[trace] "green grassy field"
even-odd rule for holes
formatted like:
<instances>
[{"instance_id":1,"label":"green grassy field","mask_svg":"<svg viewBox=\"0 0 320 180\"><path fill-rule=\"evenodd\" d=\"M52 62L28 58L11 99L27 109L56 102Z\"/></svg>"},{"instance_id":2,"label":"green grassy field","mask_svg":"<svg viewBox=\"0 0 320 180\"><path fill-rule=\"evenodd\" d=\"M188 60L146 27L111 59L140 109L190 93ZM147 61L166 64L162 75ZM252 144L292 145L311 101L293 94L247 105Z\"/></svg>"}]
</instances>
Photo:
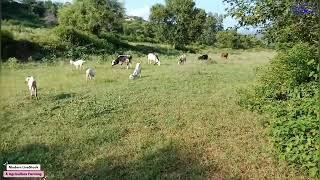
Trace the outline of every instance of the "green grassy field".
<instances>
[{"instance_id":1,"label":"green grassy field","mask_svg":"<svg viewBox=\"0 0 320 180\"><path fill-rule=\"evenodd\" d=\"M146 57L134 57L133 62L142 61L142 78L129 81L128 76L134 70L110 66L111 59L106 63L99 63L94 60L87 62L86 66L96 67L97 73L95 80L86 83L84 70L80 71L73 70L67 61L52 65L38 64L28 64L14 70L1 69L1 82L0 159L13 163L36 163L41 165L49 179L300 179L305 178L284 165L280 165L273 158L265 127L263 127L264 117L239 107L237 89L250 85L255 80L254 69L268 62L275 53L269 50L255 51L233 51L228 62L219 58L218 52L213 49L209 55L218 63L206 63L196 60L196 55L188 54L187 65L177 65L175 56L160 56L162 63L160 67L146 64ZM24 80L27 75L34 75L37 79L39 90L39 100L30 100L26 84Z\"/></svg>"}]
</instances>

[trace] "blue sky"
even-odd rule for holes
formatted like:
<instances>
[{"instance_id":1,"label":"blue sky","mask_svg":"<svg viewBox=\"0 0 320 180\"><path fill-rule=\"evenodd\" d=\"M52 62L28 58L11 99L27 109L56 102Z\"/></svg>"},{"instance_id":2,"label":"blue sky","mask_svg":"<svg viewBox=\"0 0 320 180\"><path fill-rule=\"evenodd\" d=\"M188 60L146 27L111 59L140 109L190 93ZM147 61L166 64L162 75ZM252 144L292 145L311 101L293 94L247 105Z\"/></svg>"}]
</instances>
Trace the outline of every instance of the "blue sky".
<instances>
[{"instance_id":1,"label":"blue sky","mask_svg":"<svg viewBox=\"0 0 320 180\"><path fill-rule=\"evenodd\" d=\"M148 18L150 13L150 9L153 4L159 3L164 4L165 0L118 0L123 3L126 10L127 15L131 15L143 17L146 21ZM227 4L223 4L223 0L195 0L196 6L196 7L204 9L208 12L216 13L221 14L226 14L225 8L228 8ZM236 20L230 17L228 17L224 19L224 26L225 28L230 27L232 27L237 24ZM56 0L54 1L63 2L70 2L73 0ZM242 29L240 31L248 33L250 31Z\"/></svg>"}]
</instances>

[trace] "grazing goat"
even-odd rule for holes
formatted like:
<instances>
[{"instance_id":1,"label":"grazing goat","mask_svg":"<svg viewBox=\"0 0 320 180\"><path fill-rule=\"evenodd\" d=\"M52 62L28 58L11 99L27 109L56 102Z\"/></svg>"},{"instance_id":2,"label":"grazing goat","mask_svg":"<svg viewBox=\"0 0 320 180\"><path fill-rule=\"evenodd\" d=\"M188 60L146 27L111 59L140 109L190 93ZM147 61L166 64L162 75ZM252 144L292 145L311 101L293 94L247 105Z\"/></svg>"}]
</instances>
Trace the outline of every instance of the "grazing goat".
<instances>
[{"instance_id":1,"label":"grazing goat","mask_svg":"<svg viewBox=\"0 0 320 180\"><path fill-rule=\"evenodd\" d=\"M208 55L206 54L204 54L200 56L199 55L198 60L208 60Z\"/></svg>"},{"instance_id":2,"label":"grazing goat","mask_svg":"<svg viewBox=\"0 0 320 180\"><path fill-rule=\"evenodd\" d=\"M221 53L221 58L225 58L227 61L228 57L228 53Z\"/></svg>"},{"instance_id":3,"label":"grazing goat","mask_svg":"<svg viewBox=\"0 0 320 180\"><path fill-rule=\"evenodd\" d=\"M130 55L120 55L117 57L118 58L112 61L112 66L119 64L122 66L123 62L124 63L127 65L127 69L128 69L130 65L131 68L131 62L132 56Z\"/></svg>"},{"instance_id":4,"label":"grazing goat","mask_svg":"<svg viewBox=\"0 0 320 180\"><path fill-rule=\"evenodd\" d=\"M95 69L91 68L88 68L86 71L86 81L91 80L95 77L96 73Z\"/></svg>"},{"instance_id":5,"label":"grazing goat","mask_svg":"<svg viewBox=\"0 0 320 180\"><path fill-rule=\"evenodd\" d=\"M78 69L82 69L82 66L85 61L81 59L76 61L70 60L70 64L75 66L77 70Z\"/></svg>"},{"instance_id":6,"label":"grazing goat","mask_svg":"<svg viewBox=\"0 0 320 180\"><path fill-rule=\"evenodd\" d=\"M139 76L140 78L141 76L141 63L136 63L136 64L133 74L132 73L129 77L129 79L133 79L132 80Z\"/></svg>"},{"instance_id":7,"label":"grazing goat","mask_svg":"<svg viewBox=\"0 0 320 180\"><path fill-rule=\"evenodd\" d=\"M35 78L33 76L30 76L26 77L25 81L27 82L28 88L30 92L30 98L31 100L32 96L35 96L36 100L38 98L37 93L37 86Z\"/></svg>"},{"instance_id":8,"label":"grazing goat","mask_svg":"<svg viewBox=\"0 0 320 180\"><path fill-rule=\"evenodd\" d=\"M160 66L160 60L157 54L155 53L149 53L147 57L148 61L148 64L151 64L152 60L154 63L154 65L158 64L156 65Z\"/></svg>"},{"instance_id":9,"label":"grazing goat","mask_svg":"<svg viewBox=\"0 0 320 180\"><path fill-rule=\"evenodd\" d=\"M186 55L185 54L181 55L178 59L178 64L185 64L186 62Z\"/></svg>"}]
</instances>

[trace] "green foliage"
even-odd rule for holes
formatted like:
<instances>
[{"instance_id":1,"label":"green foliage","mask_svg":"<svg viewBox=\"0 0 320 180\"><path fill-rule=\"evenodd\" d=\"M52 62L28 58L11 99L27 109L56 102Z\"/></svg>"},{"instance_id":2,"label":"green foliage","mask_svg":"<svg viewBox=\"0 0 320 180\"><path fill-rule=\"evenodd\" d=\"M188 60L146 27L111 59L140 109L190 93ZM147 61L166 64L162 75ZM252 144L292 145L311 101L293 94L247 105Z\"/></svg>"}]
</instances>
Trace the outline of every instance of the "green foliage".
<instances>
[{"instance_id":1,"label":"green foliage","mask_svg":"<svg viewBox=\"0 0 320 180\"><path fill-rule=\"evenodd\" d=\"M280 93L284 93L287 90L299 85L303 83L307 83L313 81L315 81L315 77L311 77L309 76L311 72L317 72L317 66L309 62L315 62L314 57L316 57L316 48L311 47L307 44L296 44L292 49L280 52L274 61L267 67L265 71L260 74L259 81L260 83L272 88ZM262 78L267 77L269 78Z\"/></svg>"},{"instance_id":2,"label":"green foliage","mask_svg":"<svg viewBox=\"0 0 320 180\"><path fill-rule=\"evenodd\" d=\"M201 43L207 45L213 45L216 43L217 39L216 35L218 31L222 31L223 29L222 25L223 19L223 17L216 14L214 17L211 13L209 13L206 19L206 21L203 28L204 28L198 40Z\"/></svg>"},{"instance_id":3,"label":"green foliage","mask_svg":"<svg viewBox=\"0 0 320 180\"><path fill-rule=\"evenodd\" d=\"M16 58L12 57L14 58L9 58L7 62L6 61L6 66L10 69L18 69L20 66L19 62Z\"/></svg>"},{"instance_id":4,"label":"green foliage","mask_svg":"<svg viewBox=\"0 0 320 180\"><path fill-rule=\"evenodd\" d=\"M77 29L97 35L99 35L104 32L122 32L122 25L124 10L121 4L115 0L98 1L92 0L77 0L71 4L67 5L60 9L58 14L59 20L59 24L63 26L71 26Z\"/></svg>"},{"instance_id":5,"label":"green foliage","mask_svg":"<svg viewBox=\"0 0 320 180\"><path fill-rule=\"evenodd\" d=\"M216 46L220 48L224 48L243 49L247 49L257 47L264 47L264 46L261 40L257 39L258 38L252 35L245 35L239 34L234 30L228 30L226 31L221 31L217 32L216 39Z\"/></svg>"},{"instance_id":6,"label":"green foliage","mask_svg":"<svg viewBox=\"0 0 320 180\"><path fill-rule=\"evenodd\" d=\"M55 29L58 36L63 43L67 43L74 46L80 46L89 45L92 43L99 43L94 41L97 39L97 38L92 35L85 33L75 29L72 27L64 27L60 26Z\"/></svg>"},{"instance_id":7,"label":"green foliage","mask_svg":"<svg viewBox=\"0 0 320 180\"><path fill-rule=\"evenodd\" d=\"M133 47L123 41L119 35L112 33L102 33L99 37L90 33L81 31L76 29L72 27L67 27L59 26L55 28L55 32L63 45L67 50L66 55L69 57L74 57L76 58L91 54L95 54L99 55L104 54L113 54L118 51L122 51L126 49L133 48Z\"/></svg>"},{"instance_id":8,"label":"green foliage","mask_svg":"<svg viewBox=\"0 0 320 180\"><path fill-rule=\"evenodd\" d=\"M291 48L295 43L300 42L306 42L310 44L315 44L319 43L319 37L320 27L319 23L320 19L319 5L319 1L315 0L308 1L304 3L296 1L292 1L286 0L287 1L269 0L223 0L229 3L230 7L229 10L229 14L239 20L240 25L247 25L262 26L265 34L265 38L270 42L281 43L285 44ZM307 9L312 10L312 13L308 13L298 12L293 9L297 6L303 6Z\"/></svg>"},{"instance_id":9,"label":"green foliage","mask_svg":"<svg viewBox=\"0 0 320 180\"><path fill-rule=\"evenodd\" d=\"M39 17L31 11L29 6L27 4L15 2L16 1L7 0L3 0L2 2L1 0L2 19L9 19L14 20L15 23L23 24L24 25L34 27L39 27L43 24L42 23Z\"/></svg>"},{"instance_id":10,"label":"green foliage","mask_svg":"<svg viewBox=\"0 0 320 180\"><path fill-rule=\"evenodd\" d=\"M48 17L53 25L56 21L56 16L58 8L61 7L61 4L56 2L46 1L24 0L20 2L18 2L11 0L3 0L2 2L1 0L2 19L9 20L13 23L12 24L27 26L32 27L42 27L48 24L47 21Z\"/></svg>"},{"instance_id":11,"label":"green foliage","mask_svg":"<svg viewBox=\"0 0 320 180\"><path fill-rule=\"evenodd\" d=\"M280 158L309 171L311 176L320 176L320 170L319 164L320 156L320 148L319 144L320 132L319 85L317 81L317 76L312 76L319 73L319 69L316 65L320 62L315 62L316 48L306 44L296 44L293 48L279 53L271 62L268 66L263 68L258 71L258 78L257 83L252 90L244 92L240 103L247 108L261 112L269 113L273 116L274 120L270 121L271 133L272 139L277 150Z\"/></svg>"},{"instance_id":12,"label":"green foliage","mask_svg":"<svg viewBox=\"0 0 320 180\"><path fill-rule=\"evenodd\" d=\"M226 31L219 31L217 34L217 47L222 48L234 48L236 45L237 39L237 35L236 31L230 30Z\"/></svg>"},{"instance_id":13,"label":"green foliage","mask_svg":"<svg viewBox=\"0 0 320 180\"><path fill-rule=\"evenodd\" d=\"M166 0L166 5L158 4L152 6L151 10L150 21L152 25L156 27L156 36L160 41L169 43L177 48L181 48L191 43L204 40L204 44L212 44L211 37L214 41L214 35L216 31L221 29L222 20L217 17L211 15L207 15L205 11L201 9L195 7L195 2L191 0ZM203 34L203 36L200 35Z\"/></svg>"},{"instance_id":14,"label":"green foliage","mask_svg":"<svg viewBox=\"0 0 320 180\"><path fill-rule=\"evenodd\" d=\"M92 34L77 30L72 27L66 27L60 26L56 28L55 27L55 31L60 40L66 47L67 50L68 48L67 55L69 57L74 57L76 58L84 56L86 54L90 54L95 53L99 54L104 53L111 53L115 50L115 46L108 40L112 40L112 36L102 35L104 39L101 39L96 36Z\"/></svg>"},{"instance_id":15,"label":"green foliage","mask_svg":"<svg viewBox=\"0 0 320 180\"><path fill-rule=\"evenodd\" d=\"M155 35L155 30L150 23L142 20L134 20L132 21L125 21L123 24L123 30L124 38L132 42L156 42Z\"/></svg>"}]
</instances>

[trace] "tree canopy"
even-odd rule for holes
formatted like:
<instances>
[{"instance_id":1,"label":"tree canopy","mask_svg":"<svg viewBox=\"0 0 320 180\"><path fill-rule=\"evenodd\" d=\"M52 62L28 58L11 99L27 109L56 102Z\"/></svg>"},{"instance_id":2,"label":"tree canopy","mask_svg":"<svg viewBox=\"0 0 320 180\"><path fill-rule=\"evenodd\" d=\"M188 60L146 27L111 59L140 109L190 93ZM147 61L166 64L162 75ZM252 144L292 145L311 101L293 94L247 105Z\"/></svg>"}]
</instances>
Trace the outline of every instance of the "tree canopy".
<instances>
[{"instance_id":1,"label":"tree canopy","mask_svg":"<svg viewBox=\"0 0 320 180\"><path fill-rule=\"evenodd\" d=\"M211 14L208 15L203 9L197 8L195 6L195 2L192 0L166 0L165 5L159 4L152 6L151 11L150 20L153 25L157 27L156 30L156 34L160 40L168 42L176 47L180 47L188 44L194 42L205 39L204 43L212 43L213 46L214 36L215 32L222 29L222 20L218 17Z\"/></svg>"},{"instance_id":2,"label":"tree canopy","mask_svg":"<svg viewBox=\"0 0 320 180\"><path fill-rule=\"evenodd\" d=\"M71 26L84 31L92 33L99 36L102 32L122 32L122 23L124 16L124 10L123 5L116 0L76 0L73 4L65 5L59 12L59 24L66 26Z\"/></svg>"},{"instance_id":3,"label":"tree canopy","mask_svg":"<svg viewBox=\"0 0 320 180\"><path fill-rule=\"evenodd\" d=\"M312 44L319 43L320 22L319 7L319 3L315 0L302 3L302 2L287 0L280 1L276 0L223 0L228 3L229 3L230 7L228 11L229 14L239 20L240 25L250 25L262 27L269 42L275 42L284 44L291 46L297 42L306 42Z\"/></svg>"}]
</instances>

